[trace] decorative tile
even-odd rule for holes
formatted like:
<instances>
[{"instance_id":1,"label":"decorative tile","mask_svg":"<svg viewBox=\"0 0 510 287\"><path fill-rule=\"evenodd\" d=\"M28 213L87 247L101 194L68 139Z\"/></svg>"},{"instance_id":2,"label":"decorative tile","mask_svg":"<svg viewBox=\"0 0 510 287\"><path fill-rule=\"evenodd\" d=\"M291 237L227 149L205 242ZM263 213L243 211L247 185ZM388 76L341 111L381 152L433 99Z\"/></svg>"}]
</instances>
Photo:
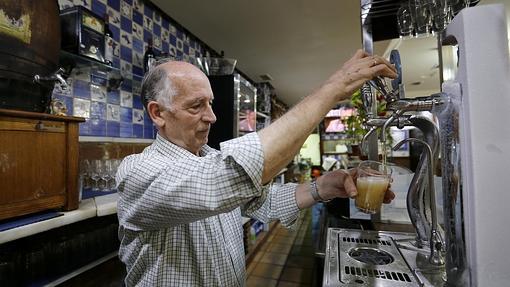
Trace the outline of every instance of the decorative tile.
<instances>
[{"instance_id":1,"label":"decorative tile","mask_svg":"<svg viewBox=\"0 0 510 287\"><path fill-rule=\"evenodd\" d=\"M140 13L143 14L144 10L144 1L142 0L134 0L133 4L134 10L135 10Z\"/></svg>"},{"instance_id":2,"label":"decorative tile","mask_svg":"<svg viewBox=\"0 0 510 287\"><path fill-rule=\"evenodd\" d=\"M90 135L93 136L106 136L106 121L104 120L102 120L95 116L94 116L90 118Z\"/></svg>"},{"instance_id":3,"label":"decorative tile","mask_svg":"<svg viewBox=\"0 0 510 287\"><path fill-rule=\"evenodd\" d=\"M144 126L142 125L137 124L133 124L132 129L134 139L135 138L143 138L144 136Z\"/></svg>"},{"instance_id":4,"label":"decorative tile","mask_svg":"<svg viewBox=\"0 0 510 287\"><path fill-rule=\"evenodd\" d=\"M132 47L132 37L131 33L128 33L122 30L121 31L121 38L120 40L121 46L130 47L128 48Z\"/></svg>"},{"instance_id":5,"label":"decorative tile","mask_svg":"<svg viewBox=\"0 0 510 287\"><path fill-rule=\"evenodd\" d=\"M106 126L107 136L112 137L119 137L120 135L120 123L117 121L107 121Z\"/></svg>"},{"instance_id":6,"label":"decorative tile","mask_svg":"<svg viewBox=\"0 0 510 287\"><path fill-rule=\"evenodd\" d=\"M154 12L154 16L153 17L154 23L158 24L159 25L163 24L162 23L162 18L159 12Z\"/></svg>"},{"instance_id":7,"label":"decorative tile","mask_svg":"<svg viewBox=\"0 0 510 287\"><path fill-rule=\"evenodd\" d=\"M120 120L120 106L118 105L111 104L107 104L107 120L110 121L114 121L119 122Z\"/></svg>"},{"instance_id":8,"label":"decorative tile","mask_svg":"<svg viewBox=\"0 0 510 287\"><path fill-rule=\"evenodd\" d=\"M92 0L91 4L91 8L92 12L102 19L104 19L104 15L105 15L107 11L106 9L106 5L97 0Z\"/></svg>"},{"instance_id":9,"label":"decorative tile","mask_svg":"<svg viewBox=\"0 0 510 287\"><path fill-rule=\"evenodd\" d=\"M176 29L176 37L181 40L183 40L183 33L180 29Z\"/></svg>"},{"instance_id":10,"label":"decorative tile","mask_svg":"<svg viewBox=\"0 0 510 287\"><path fill-rule=\"evenodd\" d=\"M90 135L90 125L88 121L87 121L79 124L79 135L82 136L86 136Z\"/></svg>"},{"instance_id":11,"label":"decorative tile","mask_svg":"<svg viewBox=\"0 0 510 287\"><path fill-rule=\"evenodd\" d=\"M137 109L132 109L132 123L135 124L143 125L144 123L144 114L143 110Z\"/></svg>"},{"instance_id":12,"label":"decorative tile","mask_svg":"<svg viewBox=\"0 0 510 287\"><path fill-rule=\"evenodd\" d=\"M107 117L106 112L106 103L101 102L91 101L90 110L90 118L97 118L100 120L106 120Z\"/></svg>"},{"instance_id":13,"label":"decorative tile","mask_svg":"<svg viewBox=\"0 0 510 287\"><path fill-rule=\"evenodd\" d=\"M130 62L132 61L132 49L123 45L121 45L120 52L120 56L122 60Z\"/></svg>"},{"instance_id":14,"label":"decorative tile","mask_svg":"<svg viewBox=\"0 0 510 287\"><path fill-rule=\"evenodd\" d=\"M75 5L80 5L85 7L89 9L91 9L91 0L75 0L73 1Z\"/></svg>"},{"instance_id":15,"label":"decorative tile","mask_svg":"<svg viewBox=\"0 0 510 287\"><path fill-rule=\"evenodd\" d=\"M117 11L120 11L120 0L109 0L107 1L108 5L109 6Z\"/></svg>"},{"instance_id":16,"label":"decorative tile","mask_svg":"<svg viewBox=\"0 0 510 287\"><path fill-rule=\"evenodd\" d=\"M132 62L133 62L133 66L142 67L143 67L143 54L139 53L133 53L133 57Z\"/></svg>"},{"instance_id":17,"label":"decorative tile","mask_svg":"<svg viewBox=\"0 0 510 287\"><path fill-rule=\"evenodd\" d=\"M161 31L161 38L163 42L164 43L169 41L170 34L168 30L168 29L163 28Z\"/></svg>"},{"instance_id":18,"label":"decorative tile","mask_svg":"<svg viewBox=\"0 0 510 287\"><path fill-rule=\"evenodd\" d=\"M144 109L144 124L147 128L148 127L150 126L152 130L153 121L152 123L152 120L146 111Z\"/></svg>"},{"instance_id":19,"label":"decorative tile","mask_svg":"<svg viewBox=\"0 0 510 287\"><path fill-rule=\"evenodd\" d=\"M177 43L177 38L172 34L170 34L170 44L175 47Z\"/></svg>"},{"instance_id":20,"label":"decorative tile","mask_svg":"<svg viewBox=\"0 0 510 287\"><path fill-rule=\"evenodd\" d=\"M161 38L157 36L154 35L153 39L153 43L154 47L155 48L159 50L161 50L162 45L161 40Z\"/></svg>"},{"instance_id":21,"label":"decorative tile","mask_svg":"<svg viewBox=\"0 0 510 287\"><path fill-rule=\"evenodd\" d=\"M154 23L153 27L153 31L152 29L154 35L159 36L161 36L161 26L158 24Z\"/></svg>"},{"instance_id":22,"label":"decorative tile","mask_svg":"<svg viewBox=\"0 0 510 287\"><path fill-rule=\"evenodd\" d=\"M62 10L69 8L74 7L75 3L74 5L73 1L69 0L60 0L58 1L59 5L59 9Z\"/></svg>"},{"instance_id":23,"label":"decorative tile","mask_svg":"<svg viewBox=\"0 0 510 287\"><path fill-rule=\"evenodd\" d=\"M143 138L150 139L154 138L154 130L152 126L153 125L148 126L144 125L143 131L144 133Z\"/></svg>"},{"instance_id":24,"label":"decorative tile","mask_svg":"<svg viewBox=\"0 0 510 287\"><path fill-rule=\"evenodd\" d=\"M133 77L132 86L132 93L139 96L141 93L141 87L143 78L141 77L135 76Z\"/></svg>"},{"instance_id":25,"label":"decorative tile","mask_svg":"<svg viewBox=\"0 0 510 287\"><path fill-rule=\"evenodd\" d=\"M144 23L143 16L140 12L136 11L133 10L132 13L132 18L133 22L138 24L142 26L143 26L143 21Z\"/></svg>"},{"instance_id":26,"label":"decorative tile","mask_svg":"<svg viewBox=\"0 0 510 287\"><path fill-rule=\"evenodd\" d=\"M177 39L176 44L176 46L177 50L182 51L183 51L183 41L179 39Z\"/></svg>"},{"instance_id":27,"label":"decorative tile","mask_svg":"<svg viewBox=\"0 0 510 287\"><path fill-rule=\"evenodd\" d=\"M121 15L129 19L132 19L132 6L131 4L124 1L122 1L121 4Z\"/></svg>"},{"instance_id":28,"label":"decorative tile","mask_svg":"<svg viewBox=\"0 0 510 287\"><path fill-rule=\"evenodd\" d=\"M115 59L120 60L119 58L120 56L120 43L114 40L113 43L113 48L114 62L115 64ZM114 64L113 66L118 68L119 66L120 65L115 66ZM117 64L119 64L118 62Z\"/></svg>"},{"instance_id":29,"label":"decorative tile","mask_svg":"<svg viewBox=\"0 0 510 287\"><path fill-rule=\"evenodd\" d=\"M120 27L121 20L120 16L121 18L120 12L110 7L107 7L107 13L109 16L109 23L116 27Z\"/></svg>"},{"instance_id":30,"label":"decorative tile","mask_svg":"<svg viewBox=\"0 0 510 287\"><path fill-rule=\"evenodd\" d=\"M169 28L169 21L165 18L167 17L162 17L162 22L161 24L163 28L168 30Z\"/></svg>"},{"instance_id":31,"label":"decorative tile","mask_svg":"<svg viewBox=\"0 0 510 287\"><path fill-rule=\"evenodd\" d=\"M136 23L133 23L133 42L136 40L140 40L143 39L143 28L140 24ZM134 44L133 47L134 49Z\"/></svg>"},{"instance_id":32,"label":"decorative tile","mask_svg":"<svg viewBox=\"0 0 510 287\"><path fill-rule=\"evenodd\" d=\"M143 25L144 29L148 29L146 30L152 31L153 29L153 21L151 17L145 16L144 15L143 21Z\"/></svg>"},{"instance_id":33,"label":"decorative tile","mask_svg":"<svg viewBox=\"0 0 510 287\"><path fill-rule=\"evenodd\" d=\"M124 91L128 92L132 92L132 80L130 79L126 79L122 82L121 86L121 90Z\"/></svg>"},{"instance_id":34,"label":"decorative tile","mask_svg":"<svg viewBox=\"0 0 510 287\"><path fill-rule=\"evenodd\" d=\"M123 31L127 32L131 34L133 30L132 25L132 20L129 19L124 16L121 16L121 27L122 31Z\"/></svg>"},{"instance_id":35,"label":"decorative tile","mask_svg":"<svg viewBox=\"0 0 510 287\"><path fill-rule=\"evenodd\" d=\"M132 70L133 76L142 76L144 75L144 71L142 67L134 66L133 65Z\"/></svg>"},{"instance_id":36,"label":"decorative tile","mask_svg":"<svg viewBox=\"0 0 510 287\"><path fill-rule=\"evenodd\" d=\"M110 27L109 25L111 31L113 35L112 34L114 41L119 42L120 42L120 31L119 27L115 26L111 24L110 23Z\"/></svg>"},{"instance_id":37,"label":"decorative tile","mask_svg":"<svg viewBox=\"0 0 510 287\"><path fill-rule=\"evenodd\" d=\"M73 83L73 96L75 97L87 99L90 99L90 84L88 81L78 80L75 79Z\"/></svg>"},{"instance_id":38,"label":"decorative tile","mask_svg":"<svg viewBox=\"0 0 510 287\"><path fill-rule=\"evenodd\" d=\"M129 62L122 60L121 61L121 72L122 76L126 79L131 79L132 77L132 64Z\"/></svg>"},{"instance_id":39,"label":"decorative tile","mask_svg":"<svg viewBox=\"0 0 510 287\"><path fill-rule=\"evenodd\" d=\"M143 54L144 52L144 42L142 40L135 38L133 38L133 51L134 51L138 53Z\"/></svg>"},{"instance_id":40,"label":"decorative tile","mask_svg":"<svg viewBox=\"0 0 510 287\"><path fill-rule=\"evenodd\" d=\"M120 106L125 107L127 107L132 108L132 104L133 102L132 98L133 96L130 92L122 91L121 90L120 96L121 94Z\"/></svg>"},{"instance_id":41,"label":"decorative tile","mask_svg":"<svg viewBox=\"0 0 510 287\"><path fill-rule=\"evenodd\" d=\"M121 105L120 110L120 121L124 123L128 123L132 124L132 109L130 108L122 107Z\"/></svg>"},{"instance_id":42,"label":"decorative tile","mask_svg":"<svg viewBox=\"0 0 510 287\"><path fill-rule=\"evenodd\" d=\"M131 138L132 136L133 128L133 124L131 123L121 122L120 125L120 137Z\"/></svg>"},{"instance_id":43,"label":"decorative tile","mask_svg":"<svg viewBox=\"0 0 510 287\"><path fill-rule=\"evenodd\" d=\"M73 101L73 116L80 117L89 118L90 116L90 108L91 104L90 100L87 100L78 98L74 98Z\"/></svg>"},{"instance_id":44,"label":"decorative tile","mask_svg":"<svg viewBox=\"0 0 510 287\"><path fill-rule=\"evenodd\" d=\"M91 92L90 94L91 100L101 102L106 102L107 95L107 91L105 86L100 86L95 84L91 84L90 86Z\"/></svg>"},{"instance_id":45,"label":"decorative tile","mask_svg":"<svg viewBox=\"0 0 510 287\"><path fill-rule=\"evenodd\" d=\"M145 43L148 43L149 39L152 39L153 37L152 33L146 29L144 29L144 35L143 39Z\"/></svg>"},{"instance_id":46,"label":"decorative tile","mask_svg":"<svg viewBox=\"0 0 510 287\"><path fill-rule=\"evenodd\" d=\"M153 16L154 11L153 11L152 7L148 6L150 5L145 5L144 10L144 15L151 18L152 20Z\"/></svg>"},{"instance_id":47,"label":"decorative tile","mask_svg":"<svg viewBox=\"0 0 510 287\"><path fill-rule=\"evenodd\" d=\"M115 57L113 59L113 67L117 69L120 69L121 67L119 55L120 55L120 46L117 42L117 45L114 45L114 55Z\"/></svg>"},{"instance_id":48,"label":"decorative tile","mask_svg":"<svg viewBox=\"0 0 510 287\"><path fill-rule=\"evenodd\" d=\"M107 103L118 105L120 104L120 91L118 90L112 90L107 93Z\"/></svg>"}]
</instances>

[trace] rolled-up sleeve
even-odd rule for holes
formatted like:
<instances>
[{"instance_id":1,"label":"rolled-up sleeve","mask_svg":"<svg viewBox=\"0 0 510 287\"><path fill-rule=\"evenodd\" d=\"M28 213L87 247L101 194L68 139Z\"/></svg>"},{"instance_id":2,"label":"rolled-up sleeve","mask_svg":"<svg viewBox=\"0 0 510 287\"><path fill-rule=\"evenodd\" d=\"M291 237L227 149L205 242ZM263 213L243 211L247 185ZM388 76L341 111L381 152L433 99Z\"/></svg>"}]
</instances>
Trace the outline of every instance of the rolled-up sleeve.
<instances>
[{"instance_id":1,"label":"rolled-up sleeve","mask_svg":"<svg viewBox=\"0 0 510 287\"><path fill-rule=\"evenodd\" d=\"M297 184L293 183L289 183L287 184L271 184L267 186L265 191L261 197L255 198L243 206L242 211L245 216L252 217L267 223L276 220L280 220L281 224L288 228L292 228L294 224L299 216L300 209L298 208L295 195Z\"/></svg>"}]
</instances>

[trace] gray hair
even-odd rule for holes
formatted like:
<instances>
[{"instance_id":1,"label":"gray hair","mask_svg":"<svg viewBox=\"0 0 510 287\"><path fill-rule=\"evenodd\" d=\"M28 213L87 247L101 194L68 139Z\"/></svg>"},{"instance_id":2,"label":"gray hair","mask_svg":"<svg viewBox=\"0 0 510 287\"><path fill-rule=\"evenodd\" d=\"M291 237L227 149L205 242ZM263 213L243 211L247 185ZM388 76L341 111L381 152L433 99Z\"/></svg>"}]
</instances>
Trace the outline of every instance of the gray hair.
<instances>
[{"instance_id":1,"label":"gray hair","mask_svg":"<svg viewBox=\"0 0 510 287\"><path fill-rule=\"evenodd\" d=\"M171 106L173 98L177 93L176 89L175 89L171 80L168 76L165 70L161 67L155 66L145 75L142 81L141 90L141 94L142 102L147 112L148 112L147 108L149 101L156 101L166 109L171 109Z\"/></svg>"}]
</instances>

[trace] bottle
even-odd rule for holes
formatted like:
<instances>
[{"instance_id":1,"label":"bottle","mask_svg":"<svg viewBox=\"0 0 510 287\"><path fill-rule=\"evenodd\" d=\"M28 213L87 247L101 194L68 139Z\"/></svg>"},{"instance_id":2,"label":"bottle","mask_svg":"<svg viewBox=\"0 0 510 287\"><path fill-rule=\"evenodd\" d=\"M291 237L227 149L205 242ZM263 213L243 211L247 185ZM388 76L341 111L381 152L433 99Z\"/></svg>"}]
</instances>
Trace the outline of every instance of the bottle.
<instances>
[{"instance_id":1,"label":"bottle","mask_svg":"<svg viewBox=\"0 0 510 287\"><path fill-rule=\"evenodd\" d=\"M105 14L104 19L105 20L104 27L104 38L105 42L104 55L105 63L112 66L113 62L114 47L113 34L109 27L109 23L108 14Z\"/></svg>"},{"instance_id":2,"label":"bottle","mask_svg":"<svg viewBox=\"0 0 510 287\"><path fill-rule=\"evenodd\" d=\"M149 38L148 41L148 45L144 55L144 72L147 73L152 66L155 61L155 54L154 54L152 38Z\"/></svg>"}]
</instances>

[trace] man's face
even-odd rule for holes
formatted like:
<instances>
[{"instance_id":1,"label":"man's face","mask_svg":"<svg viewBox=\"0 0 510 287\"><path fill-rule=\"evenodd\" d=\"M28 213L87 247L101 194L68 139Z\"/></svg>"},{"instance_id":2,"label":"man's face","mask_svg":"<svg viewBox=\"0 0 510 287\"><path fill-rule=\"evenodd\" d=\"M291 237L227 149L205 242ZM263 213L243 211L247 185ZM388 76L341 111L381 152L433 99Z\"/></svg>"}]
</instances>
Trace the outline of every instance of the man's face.
<instances>
[{"instance_id":1,"label":"man's face","mask_svg":"<svg viewBox=\"0 0 510 287\"><path fill-rule=\"evenodd\" d=\"M178 92L173 98L170 110L166 110L162 112L162 116L165 120L165 124L162 131L167 139L176 144L197 155L203 145L207 143L211 125L216 121L216 117L213 112L212 107L213 94L208 80L206 76L202 74L186 76L175 78L173 82Z\"/></svg>"}]
</instances>

